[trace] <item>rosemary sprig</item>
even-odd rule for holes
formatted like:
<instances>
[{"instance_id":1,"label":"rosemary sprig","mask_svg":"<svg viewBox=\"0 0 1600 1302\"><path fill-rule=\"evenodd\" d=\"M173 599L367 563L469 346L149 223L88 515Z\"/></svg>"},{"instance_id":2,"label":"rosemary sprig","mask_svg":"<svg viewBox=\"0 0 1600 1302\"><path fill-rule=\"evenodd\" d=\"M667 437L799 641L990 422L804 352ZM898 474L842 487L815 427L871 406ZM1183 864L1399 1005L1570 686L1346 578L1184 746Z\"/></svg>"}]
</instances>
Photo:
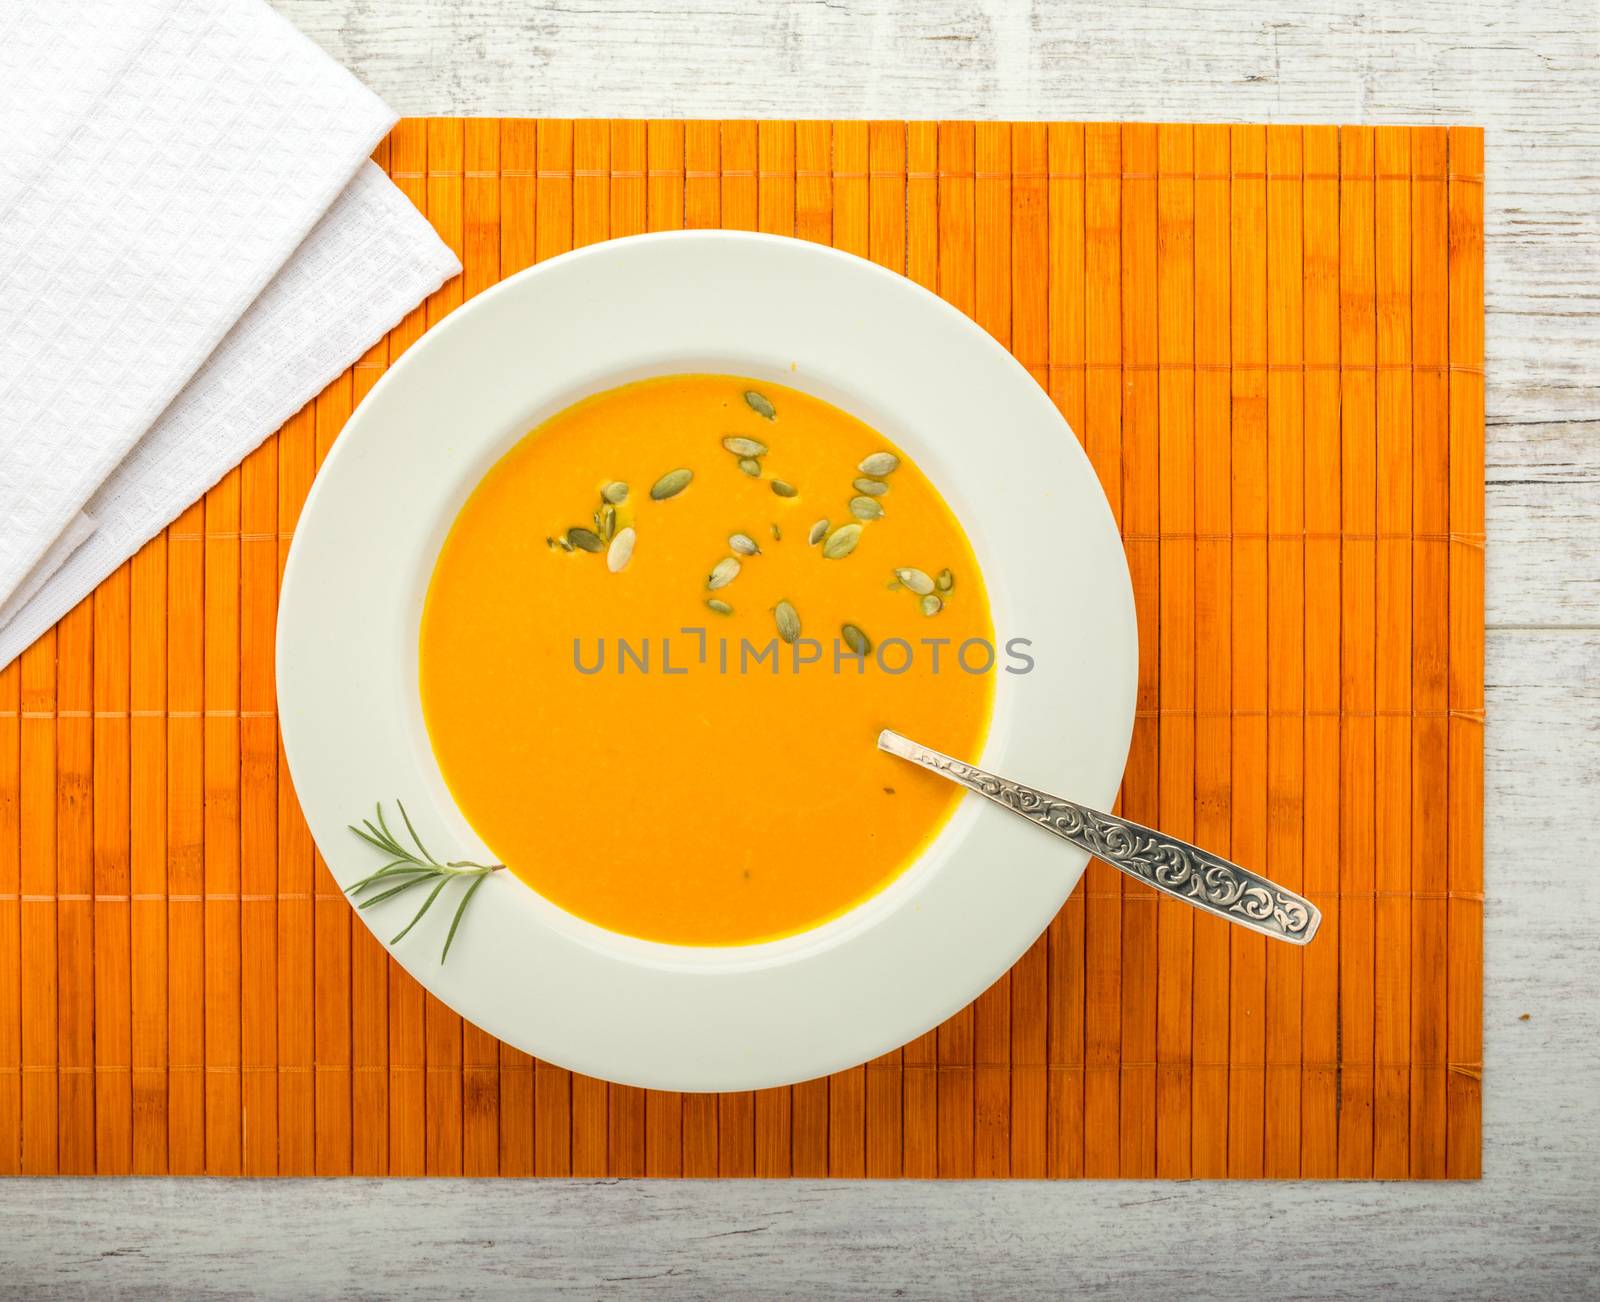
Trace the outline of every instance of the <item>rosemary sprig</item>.
<instances>
[{"instance_id":1,"label":"rosemary sprig","mask_svg":"<svg viewBox=\"0 0 1600 1302\"><path fill-rule=\"evenodd\" d=\"M360 901L357 907L365 909L384 902L416 886L432 883L432 889L408 924L389 943L396 944L413 929L452 880L470 881L460 900L446 938L439 962L444 963L468 904L489 875L504 868L503 864L481 864L469 861L440 862L426 849L400 801L395 801L416 851L406 848L388 828L381 802L375 808L375 820L364 819L361 826L350 825L349 830L385 855L390 862L345 889L354 898L373 888L384 888Z\"/></svg>"}]
</instances>

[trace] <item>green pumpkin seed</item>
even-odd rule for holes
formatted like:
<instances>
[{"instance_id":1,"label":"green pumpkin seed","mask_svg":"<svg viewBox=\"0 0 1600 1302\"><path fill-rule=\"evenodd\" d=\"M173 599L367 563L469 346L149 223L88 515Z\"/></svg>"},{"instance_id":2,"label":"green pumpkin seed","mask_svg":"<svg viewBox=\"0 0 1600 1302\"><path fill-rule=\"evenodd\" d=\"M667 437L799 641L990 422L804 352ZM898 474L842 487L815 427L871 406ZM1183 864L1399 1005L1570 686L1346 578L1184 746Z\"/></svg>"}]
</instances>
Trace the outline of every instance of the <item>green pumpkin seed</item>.
<instances>
[{"instance_id":1,"label":"green pumpkin seed","mask_svg":"<svg viewBox=\"0 0 1600 1302\"><path fill-rule=\"evenodd\" d=\"M685 489L693 478L693 472L686 468L679 468L669 472L656 481L650 491L651 498L658 501L672 498Z\"/></svg>"},{"instance_id":2,"label":"green pumpkin seed","mask_svg":"<svg viewBox=\"0 0 1600 1302\"><path fill-rule=\"evenodd\" d=\"M923 572L914 568L899 568L894 571L897 578L904 586L918 596L925 596L934 592L934 582Z\"/></svg>"},{"instance_id":3,"label":"green pumpkin seed","mask_svg":"<svg viewBox=\"0 0 1600 1302\"><path fill-rule=\"evenodd\" d=\"M752 538L742 533L736 533L729 536L728 542L731 549L739 555L752 556L760 553L760 548Z\"/></svg>"},{"instance_id":4,"label":"green pumpkin seed","mask_svg":"<svg viewBox=\"0 0 1600 1302\"><path fill-rule=\"evenodd\" d=\"M888 492L890 486L881 480L872 478L861 477L853 480L853 487L858 493L874 497L882 496Z\"/></svg>"},{"instance_id":5,"label":"green pumpkin seed","mask_svg":"<svg viewBox=\"0 0 1600 1302\"><path fill-rule=\"evenodd\" d=\"M614 481L607 484L602 490L602 496L605 501L614 505L620 505L626 501L629 493L629 487L625 481Z\"/></svg>"},{"instance_id":6,"label":"green pumpkin seed","mask_svg":"<svg viewBox=\"0 0 1600 1302\"><path fill-rule=\"evenodd\" d=\"M605 550L605 545L601 539L594 531L578 526L574 526L567 531L566 539L572 546L591 553L597 553Z\"/></svg>"},{"instance_id":7,"label":"green pumpkin seed","mask_svg":"<svg viewBox=\"0 0 1600 1302\"><path fill-rule=\"evenodd\" d=\"M825 518L816 522L811 528L808 535L808 545L816 545L826 534L828 529L829 521Z\"/></svg>"},{"instance_id":8,"label":"green pumpkin seed","mask_svg":"<svg viewBox=\"0 0 1600 1302\"><path fill-rule=\"evenodd\" d=\"M924 616L932 616L938 614L942 608L943 603L937 594L930 593L922 597L921 604L921 611Z\"/></svg>"},{"instance_id":9,"label":"green pumpkin seed","mask_svg":"<svg viewBox=\"0 0 1600 1302\"><path fill-rule=\"evenodd\" d=\"M766 445L756 440L740 436L729 436L722 439L722 446L731 453L740 458L758 458L767 454L769 449Z\"/></svg>"},{"instance_id":10,"label":"green pumpkin seed","mask_svg":"<svg viewBox=\"0 0 1600 1302\"><path fill-rule=\"evenodd\" d=\"M620 572L628 565L634 550L636 534L632 527L626 527L616 534L610 544L607 554L608 569L613 573Z\"/></svg>"},{"instance_id":11,"label":"green pumpkin seed","mask_svg":"<svg viewBox=\"0 0 1600 1302\"><path fill-rule=\"evenodd\" d=\"M761 467L760 462L752 458L742 458L737 462L739 470L750 477L759 477L761 473Z\"/></svg>"},{"instance_id":12,"label":"green pumpkin seed","mask_svg":"<svg viewBox=\"0 0 1600 1302\"><path fill-rule=\"evenodd\" d=\"M733 608L729 603L717 598L710 598L705 602L708 608L717 613L725 616L733 614Z\"/></svg>"},{"instance_id":13,"label":"green pumpkin seed","mask_svg":"<svg viewBox=\"0 0 1600 1302\"><path fill-rule=\"evenodd\" d=\"M739 560L731 555L720 560L708 576L707 585L708 589L714 591L722 588L733 581L740 572L741 566Z\"/></svg>"},{"instance_id":14,"label":"green pumpkin seed","mask_svg":"<svg viewBox=\"0 0 1600 1302\"><path fill-rule=\"evenodd\" d=\"M568 541L567 536L563 535L556 538L554 541L564 552L571 553L575 550L572 543Z\"/></svg>"},{"instance_id":15,"label":"green pumpkin seed","mask_svg":"<svg viewBox=\"0 0 1600 1302\"><path fill-rule=\"evenodd\" d=\"M780 600L775 607L774 614L779 635L786 643L794 643L801 633L801 621L795 608L786 600Z\"/></svg>"},{"instance_id":16,"label":"green pumpkin seed","mask_svg":"<svg viewBox=\"0 0 1600 1302\"><path fill-rule=\"evenodd\" d=\"M840 559L846 557L853 552L860 538L863 526L858 523L850 523L837 528L824 542L822 552L824 557L830 559Z\"/></svg>"},{"instance_id":17,"label":"green pumpkin seed","mask_svg":"<svg viewBox=\"0 0 1600 1302\"><path fill-rule=\"evenodd\" d=\"M842 625L841 632L843 640L855 655L863 657L867 656L872 651L872 643L865 633L857 626L847 623Z\"/></svg>"},{"instance_id":18,"label":"green pumpkin seed","mask_svg":"<svg viewBox=\"0 0 1600 1302\"><path fill-rule=\"evenodd\" d=\"M780 527L777 523L773 523L770 527L772 535L775 541L781 541L782 535Z\"/></svg>"},{"instance_id":19,"label":"green pumpkin seed","mask_svg":"<svg viewBox=\"0 0 1600 1302\"><path fill-rule=\"evenodd\" d=\"M875 520L883 517L884 509L876 499L864 496L859 496L851 499L849 506L851 513L859 520Z\"/></svg>"},{"instance_id":20,"label":"green pumpkin seed","mask_svg":"<svg viewBox=\"0 0 1600 1302\"><path fill-rule=\"evenodd\" d=\"M607 503L603 507L600 513L602 538L609 542L615 537L617 513L614 505Z\"/></svg>"},{"instance_id":21,"label":"green pumpkin seed","mask_svg":"<svg viewBox=\"0 0 1600 1302\"><path fill-rule=\"evenodd\" d=\"M947 593L953 590L955 583L952 571L948 568L941 570L936 579L936 589L942 593Z\"/></svg>"},{"instance_id":22,"label":"green pumpkin seed","mask_svg":"<svg viewBox=\"0 0 1600 1302\"><path fill-rule=\"evenodd\" d=\"M791 498L798 496L799 490L787 482L779 480L773 480L771 486L774 493L780 497Z\"/></svg>"},{"instance_id":23,"label":"green pumpkin seed","mask_svg":"<svg viewBox=\"0 0 1600 1302\"><path fill-rule=\"evenodd\" d=\"M776 411L771 401L758 391L748 390L743 395L746 402L754 411L769 421L775 420Z\"/></svg>"},{"instance_id":24,"label":"green pumpkin seed","mask_svg":"<svg viewBox=\"0 0 1600 1302\"><path fill-rule=\"evenodd\" d=\"M897 456L884 450L870 455L861 462L858 467L865 475L877 477L885 476L894 472L900 464Z\"/></svg>"}]
</instances>

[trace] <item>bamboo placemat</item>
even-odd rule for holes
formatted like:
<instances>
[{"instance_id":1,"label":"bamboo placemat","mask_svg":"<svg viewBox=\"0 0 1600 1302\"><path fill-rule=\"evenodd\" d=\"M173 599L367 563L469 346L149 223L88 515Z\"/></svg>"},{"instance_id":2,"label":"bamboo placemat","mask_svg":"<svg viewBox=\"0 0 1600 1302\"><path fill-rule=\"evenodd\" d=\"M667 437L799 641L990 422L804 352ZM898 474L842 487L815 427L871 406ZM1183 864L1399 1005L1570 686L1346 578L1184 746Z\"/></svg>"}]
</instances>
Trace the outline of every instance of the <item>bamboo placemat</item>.
<instances>
[{"instance_id":1,"label":"bamboo placemat","mask_svg":"<svg viewBox=\"0 0 1600 1302\"><path fill-rule=\"evenodd\" d=\"M38 1173L1474 1177L1480 1172L1484 444L1481 130L1108 124L512 121L402 121L377 157L462 257L467 268L0 675L0 1171ZM1226 927L1095 864L1046 934L1001 982L936 1031L865 1066L792 1088L709 1097L647 1092L575 1076L503 1046L425 994L354 921L304 828L276 736L272 642L280 567L318 460L387 364L462 300L536 260L603 238L682 226L757 229L831 243L909 274L976 318L1024 362L1087 445L1126 537L1141 630L1138 718L1120 808L1263 868L1323 907L1322 935L1304 952Z\"/></svg>"}]
</instances>

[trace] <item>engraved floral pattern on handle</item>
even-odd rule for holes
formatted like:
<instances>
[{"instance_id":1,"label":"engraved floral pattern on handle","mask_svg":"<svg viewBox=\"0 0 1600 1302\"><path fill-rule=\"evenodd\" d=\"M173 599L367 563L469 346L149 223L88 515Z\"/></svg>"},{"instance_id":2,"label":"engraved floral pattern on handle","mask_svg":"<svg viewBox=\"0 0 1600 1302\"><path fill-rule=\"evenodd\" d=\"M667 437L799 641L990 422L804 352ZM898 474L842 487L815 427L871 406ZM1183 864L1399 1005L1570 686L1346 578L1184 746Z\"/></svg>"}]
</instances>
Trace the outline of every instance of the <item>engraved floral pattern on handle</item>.
<instances>
[{"instance_id":1,"label":"engraved floral pattern on handle","mask_svg":"<svg viewBox=\"0 0 1600 1302\"><path fill-rule=\"evenodd\" d=\"M1133 877L1208 911L1268 936L1298 944L1308 943L1320 923L1320 912L1308 900L1244 868L1144 826L1004 778L886 730L879 737L880 748L944 776L1039 825Z\"/></svg>"}]
</instances>

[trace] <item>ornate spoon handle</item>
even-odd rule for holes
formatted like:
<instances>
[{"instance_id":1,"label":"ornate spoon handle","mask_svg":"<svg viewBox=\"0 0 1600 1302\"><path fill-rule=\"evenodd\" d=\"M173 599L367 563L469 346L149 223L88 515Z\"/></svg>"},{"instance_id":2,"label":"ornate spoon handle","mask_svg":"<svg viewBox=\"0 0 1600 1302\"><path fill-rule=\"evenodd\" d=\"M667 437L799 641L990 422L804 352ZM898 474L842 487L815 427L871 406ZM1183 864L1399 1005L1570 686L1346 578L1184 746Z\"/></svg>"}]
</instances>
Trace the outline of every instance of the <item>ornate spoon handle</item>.
<instances>
[{"instance_id":1,"label":"ornate spoon handle","mask_svg":"<svg viewBox=\"0 0 1600 1302\"><path fill-rule=\"evenodd\" d=\"M1142 825L1006 779L915 742L889 729L879 733L879 748L947 778L1029 820L1144 883L1224 919L1276 939L1302 945L1311 941L1321 921L1320 911L1310 901L1242 867Z\"/></svg>"}]
</instances>

